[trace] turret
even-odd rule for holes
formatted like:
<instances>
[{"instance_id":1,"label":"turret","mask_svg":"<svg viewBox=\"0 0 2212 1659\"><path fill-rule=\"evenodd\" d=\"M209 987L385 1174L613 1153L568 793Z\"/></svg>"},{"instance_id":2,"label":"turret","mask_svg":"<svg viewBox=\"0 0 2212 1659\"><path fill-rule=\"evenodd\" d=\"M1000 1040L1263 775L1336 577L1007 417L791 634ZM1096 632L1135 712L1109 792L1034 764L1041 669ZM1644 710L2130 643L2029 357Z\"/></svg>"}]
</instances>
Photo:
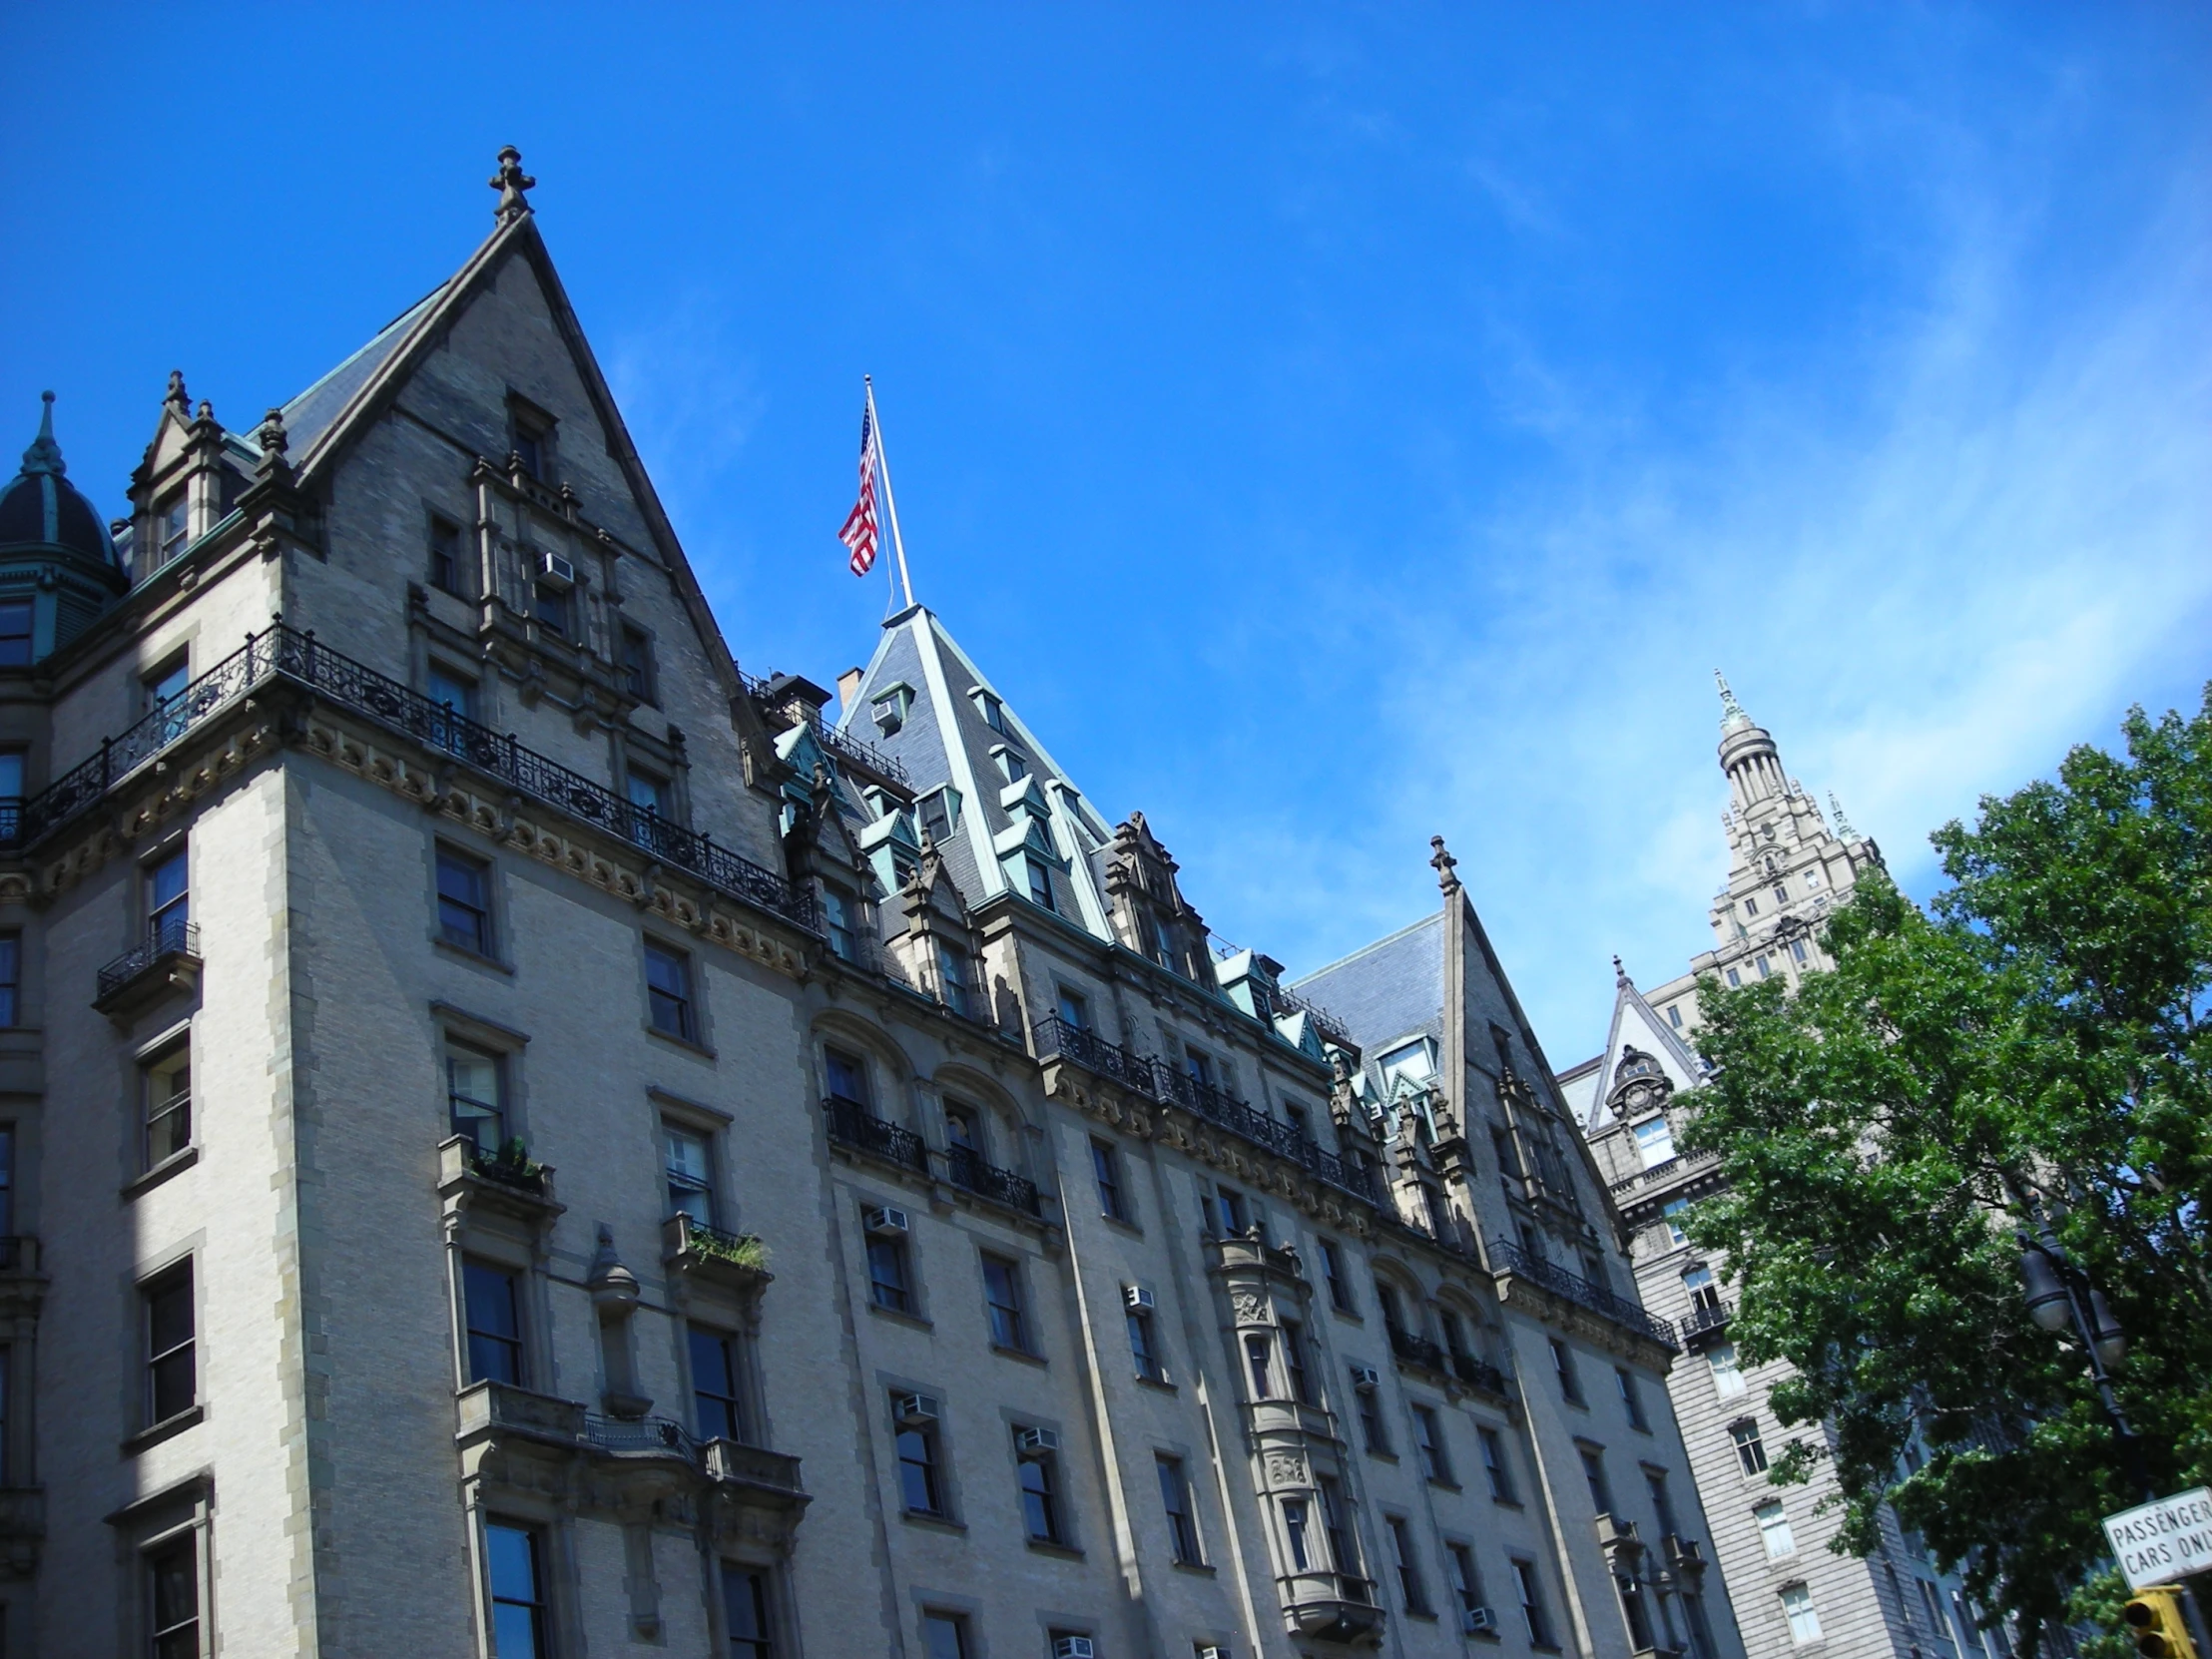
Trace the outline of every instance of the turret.
<instances>
[{"instance_id":1,"label":"turret","mask_svg":"<svg viewBox=\"0 0 2212 1659\"><path fill-rule=\"evenodd\" d=\"M38 434L24 453L19 473L0 494L0 667L25 667L44 659L82 633L129 586L108 530L86 497L66 479L66 464L53 432L53 392L47 391Z\"/></svg>"}]
</instances>

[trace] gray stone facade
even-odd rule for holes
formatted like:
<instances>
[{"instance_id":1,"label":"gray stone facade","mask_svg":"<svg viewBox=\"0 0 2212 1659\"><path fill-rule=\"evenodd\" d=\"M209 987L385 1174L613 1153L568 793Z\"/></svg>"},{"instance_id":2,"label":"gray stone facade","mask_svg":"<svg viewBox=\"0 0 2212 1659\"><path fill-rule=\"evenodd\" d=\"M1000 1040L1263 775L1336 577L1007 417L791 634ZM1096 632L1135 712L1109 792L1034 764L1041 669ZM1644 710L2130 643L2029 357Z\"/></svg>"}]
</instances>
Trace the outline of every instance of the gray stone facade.
<instances>
[{"instance_id":1,"label":"gray stone facade","mask_svg":"<svg viewBox=\"0 0 2212 1659\"><path fill-rule=\"evenodd\" d=\"M1678 1226L1682 1209L1722 1187L1712 1155L1677 1154L1674 1140L1684 1120L1673 1096L1701 1081L1705 1068L1685 1039L1696 1029L1699 978L1798 977L1831 965L1815 934L1833 906L1845 902L1860 871L1880 863L1879 849L1838 819L1834 829L1782 766L1772 738L1748 718L1724 684L1720 761L1733 795L1724 823L1732 859L1728 880L1710 910L1716 946L1694 958L1691 972L1645 994L1616 963L1615 1006L1604 1050L1561 1074L1558 1084L1610 1190L1629 1248L1641 1302L1681 1332L1687 1352L1668 1383L1747 1649L1757 1659L1826 1653L1857 1659L2010 1659L2003 1630L1977 1631L1958 1579L1938 1572L1920 1541L1886 1516L1882 1551L1870 1560L1834 1553L1833 1481L1776 1487L1763 1472L1785 1441L1819 1431L1781 1426L1768 1397L1790 1368L1742 1364L1728 1333L1731 1306L1721 1277L1725 1261L1689 1245Z\"/></svg>"},{"instance_id":2,"label":"gray stone facade","mask_svg":"<svg viewBox=\"0 0 2212 1659\"><path fill-rule=\"evenodd\" d=\"M1293 990L1264 954L1219 950L1142 816L1110 826L925 609L894 616L832 723L823 688L739 673L569 306L509 153L494 234L441 288L244 436L175 387L133 486L112 604L26 669L0 667L0 749L21 759L23 798L0 823L0 923L15 948L0 1083L9 1150L0 1619L12 1655L912 1656L1668 1655L1742 1659L1666 1382L1678 1336L1637 1306L1607 1192L1440 843L1438 913Z\"/></svg>"}]
</instances>

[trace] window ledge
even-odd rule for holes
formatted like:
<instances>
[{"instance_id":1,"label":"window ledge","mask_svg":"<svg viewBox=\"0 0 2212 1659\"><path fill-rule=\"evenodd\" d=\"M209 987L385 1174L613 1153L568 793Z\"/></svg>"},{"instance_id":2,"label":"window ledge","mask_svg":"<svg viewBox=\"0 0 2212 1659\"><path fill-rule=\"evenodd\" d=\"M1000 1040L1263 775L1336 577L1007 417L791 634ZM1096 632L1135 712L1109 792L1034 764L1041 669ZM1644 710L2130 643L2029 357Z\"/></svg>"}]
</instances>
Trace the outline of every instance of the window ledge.
<instances>
[{"instance_id":1,"label":"window ledge","mask_svg":"<svg viewBox=\"0 0 2212 1659\"><path fill-rule=\"evenodd\" d=\"M1367 1447L1364 1453L1374 1459L1396 1465L1400 1460L1399 1454L1391 1450Z\"/></svg>"},{"instance_id":2,"label":"window ledge","mask_svg":"<svg viewBox=\"0 0 2212 1659\"><path fill-rule=\"evenodd\" d=\"M991 1344L991 1352L1001 1357L1025 1363L1042 1369L1047 1368L1049 1363L1045 1356L1025 1349L1015 1348Z\"/></svg>"},{"instance_id":3,"label":"window ledge","mask_svg":"<svg viewBox=\"0 0 2212 1659\"><path fill-rule=\"evenodd\" d=\"M1425 1483L1432 1487L1451 1492L1458 1492L1463 1489L1460 1483L1447 1477L1430 1476L1425 1478Z\"/></svg>"},{"instance_id":4,"label":"window ledge","mask_svg":"<svg viewBox=\"0 0 2212 1659\"><path fill-rule=\"evenodd\" d=\"M905 1523L926 1529L940 1531L963 1536L968 1532L965 1524L947 1516L909 1509L901 1510L901 1518Z\"/></svg>"},{"instance_id":5,"label":"window ledge","mask_svg":"<svg viewBox=\"0 0 2212 1659\"><path fill-rule=\"evenodd\" d=\"M1364 1326L1365 1322L1364 1316L1358 1312L1331 1305L1331 1313L1337 1318L1356 1325Z\"/></svg>"},{"instance_id":6,"label":"window ledge","mask_svg":"<svg viewBox=\"0 0 2212 1659\"><path fill-rule=\"evenodd\" d=\"M1137 1374L1133 1379L1138 1384L1172 1395L1179 1392L1178 1386L1170 1380L1152 1378Z\"/></svg>"},{"instance_id":7,"label":"window ledge","mask_svg":"<svg viewBox=\"0 0 2212 1659\"><path fill-rule=\"evenodd\" d=\"M205 1405L203 1401L128 1436L121 1444L121 1453L126 1456L136 1455L202 1422L205 1416Z\"/></svg>"},{"instance_id":8,"label":"window ledge","mask_svg":"<svg viewBox=\"0 0 2212 1659\"><path fill-rule=\"evenodd\" d=\"M715 1050L701 1042L671 1033L654 1024L648 1019L642 1023L642 1028L651 1036L683 1052L712 1062L718 1058Z\"/></svg>"},{"instance_id":9,"label":"window ledge","mask_svg":"<svg viewBox=\"0 0 2212 1659\"><path fill-rule=\"evenodd\" d=\"M1084 1553L1080 1548L1047 1540L1031 1538L1027 1540L1027 1547L1032 1553L1079 1561L1085 1558Z\"/></svg>"},{"instance_id":10,"label":"window ledge","mask_svg":"<svg viewBox=\"0 0 2212 1659\"><path fill-rule=\"evenodd\" d=\"M454 942L438 934L432 934L431 942L435 951L472 967L489 970L512 977L516 971L513 965L496 957L484 954Z\"/></svg>"},{"instance_id":11,"label":"window ledge","mask_svg":"<svg viewBox=\"0 0 2212 1659\"><path fill-rule=\"evenodd\" d=\"M1518 1510L1524 1507L1523 1503L1517 1497L1493 1495L1492 1499L1493 1503L1500 1506Z\"/></svg>"},{"instance_id":12,"label":"window ledge","mask_svg":"<svg viewBox=\"0 0 2212 1659\"><path fill-rule=\"evenodd\" d=\"M1170 1564L1179 1571L1208 1578L1217 1577L1217 1569L1213 1564L1202 1561L1175 1560Z\"/></svg>"},{"instance_id":13,"label":"window ledge","mask_svg":"<svg viewBox=\"0 0 2212 1659\"><path fill-rule=\"evenodd\" d=\"M1142 1228L1136 1223L1121 1217L1117 1217L1101 1212L1099 1219L1108 1226L1133 1238L1140 1238L1144 1236Z\"/></svg>"},{"instance_id":14,"label":"window ledge","mask_svg":"<svg viewBox=\"0 0 2212 1659\"><path fill-rule=\"evenodd\" d=\"M870 1300L867 1304L868 1311L875 1316L924 1332L933 1332L933 1322L923 1316L886 1308Z\"/></svg>"},{"instance_id":15,"label":"window ledge","mask_svg":"<svg viewBox=\"0 0 2212 1659\"><path fill-rule=\"evenodd\" d=\"M193 1166L199 1161L200 1147L193 1143L125 1183L120 1190L122 1198L127 1201L133 1200Z\"/></svg>"}]
</instances>

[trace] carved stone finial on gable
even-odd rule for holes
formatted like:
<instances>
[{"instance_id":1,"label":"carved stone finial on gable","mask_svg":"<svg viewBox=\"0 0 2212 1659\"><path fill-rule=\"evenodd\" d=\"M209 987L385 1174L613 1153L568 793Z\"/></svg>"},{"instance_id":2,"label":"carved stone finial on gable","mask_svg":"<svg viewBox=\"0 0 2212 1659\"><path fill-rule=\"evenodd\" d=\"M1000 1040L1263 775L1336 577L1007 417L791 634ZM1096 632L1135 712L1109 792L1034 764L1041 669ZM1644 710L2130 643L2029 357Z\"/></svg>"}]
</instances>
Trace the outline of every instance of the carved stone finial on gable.
<instances>
[{"instance_id":1,"label":"carved stone finial on gable","mask_svg":"<svg viewBox=\"0 0 2212 1659\"><path fill-rule=\"evenodd\" d=\"M51 389L42 393L43 402L40 428L32 443L23 453L21 470L25 473L42 473L60 476L66 473L66 465L53 431L53 406L56 395Z\"/></svg>"},{"instance_id":2,"label":"carved stone finial on gable","mask_svg":"<svg viewBox=\"0 0 2212 1659\"><path fill-rule=\"evenodd\" d=\"M494 212L497 223L504 226L533 211L524 194L535 187L537 181L522 171L519 149L509 144L498 153L498 171L487 184L502 194Z\"/></svg>"},{"instance_id":3,"label":"carved stone finial on gable","mask_svg":"<svg viewBox=\"0 0 2212 1659\"><path fill-rule=\"evenodd\" d=\"M288 472L287 448L288 439L280 407L270 407L257 431L261 455L257 469L264 476Z\"/></svg>"},{"instance_id":4,"label":"carved stone finial on gable","mask_svg":"<svg viewBox=\"0 0 2212 1659\"><path fill-rule=\"evenodd\" d=\"M187 418L190 402L182 369L173 369L169 375L164 404L175 407L181 418Z\"/></svg>"},{"instance_id":5,"label":"carved stone finial on gable","mask_svg":"<svg viewBox=\"0 0 2212 1659\"><path fill-rule=\"evenodd\" d=\"M1447 895L1457 891L1460 885L1455 873L1456 860L1447 850L1443 837L1439 834L1431 837L1432 855L1429 862L1437 870L1439 889Z\"/></svg>"},{"instance_id":6,"label":"carved stone finial on gable","mask_svg":"<svg viewBox=\"0 0 2212 1659\"><path fill-rule=\"evenodd\" d=\"M1628 988L1631 982L1623 966L1621 958L1616 954L1611 957L1616 973L1616 988Z\"/></svg>"}]
</instances>

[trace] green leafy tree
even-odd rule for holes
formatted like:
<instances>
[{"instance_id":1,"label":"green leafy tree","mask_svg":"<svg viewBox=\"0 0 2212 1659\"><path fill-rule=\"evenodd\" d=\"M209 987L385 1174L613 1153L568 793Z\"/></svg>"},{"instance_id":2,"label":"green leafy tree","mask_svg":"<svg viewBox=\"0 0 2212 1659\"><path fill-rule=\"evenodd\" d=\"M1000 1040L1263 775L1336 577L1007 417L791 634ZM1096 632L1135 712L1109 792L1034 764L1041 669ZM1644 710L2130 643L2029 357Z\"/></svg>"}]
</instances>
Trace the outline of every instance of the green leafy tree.
<instances>
[{"instance_id":1,"label":"green leafy tree","mask_svg":"<svg viewBox=\"0 0 2212 1659\"><path fill-rule=\"evenodd\" d=\"M2077 747L2052 780L1982 804L1972 829L1951 822L1932 837L1950 883L1924 911L1871 871L1825 931L1834 971L1728 989L1705 982L1699 1044L1714 1077L1687 1097L1686 1145L1720 1152L1729 1190L1695 1208L1688 1230L1700 1246L1725 1251L1741 1304L1730 1334L1751 1361L1787 1360L1797 1375L1773 1392L1784 1425L1801 1425L1773 1477L1800 1481L1831 1458L1845 1512L1838 1548L1871 1553L1887 1503L1947 1568L1962 1568L1978 1603L2017 1615L2032 1654L2053 1619L2099 1617L2112 1601L2101 1515L2212 1476L2212 685L2197 717L2129 715L2124 757ZM2128 1346L2112 1380L2136 1443L2117 1436L2076 1340L2040 1331L2024 1306L2021 1239L2045 1225L2119 1318Z\"/></svg>"}]
</instances>

